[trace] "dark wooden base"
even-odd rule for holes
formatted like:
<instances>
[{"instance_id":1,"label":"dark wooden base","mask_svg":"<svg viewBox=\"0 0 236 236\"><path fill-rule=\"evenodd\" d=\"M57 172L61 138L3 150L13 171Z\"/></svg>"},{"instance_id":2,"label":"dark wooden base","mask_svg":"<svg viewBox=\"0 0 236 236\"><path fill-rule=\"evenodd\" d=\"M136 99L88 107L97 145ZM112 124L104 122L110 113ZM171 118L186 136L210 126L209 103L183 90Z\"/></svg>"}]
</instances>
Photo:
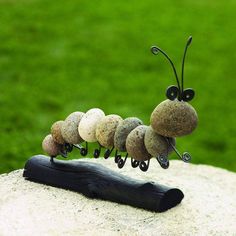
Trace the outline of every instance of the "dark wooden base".
<instances>
[{"instance_id":1,"label":"dark wooden base","mask_svg":"<svg viewBox=\"0 0 236 236\"><path fill-rule=\"evenodd\" d=\"M42 155L36 155L28 160L25 165L23 176L28 180L74 191L81 193L90 198L96 198L110 201L129 205L157 212L163 212L175 206L181 202L184 196L181 190L160 185L153 182L146 182L138 180L122 175L103 166L95 163L82 161L63 161L54 159L52 162L49 157Z\"/></svg>"}]
</instances>

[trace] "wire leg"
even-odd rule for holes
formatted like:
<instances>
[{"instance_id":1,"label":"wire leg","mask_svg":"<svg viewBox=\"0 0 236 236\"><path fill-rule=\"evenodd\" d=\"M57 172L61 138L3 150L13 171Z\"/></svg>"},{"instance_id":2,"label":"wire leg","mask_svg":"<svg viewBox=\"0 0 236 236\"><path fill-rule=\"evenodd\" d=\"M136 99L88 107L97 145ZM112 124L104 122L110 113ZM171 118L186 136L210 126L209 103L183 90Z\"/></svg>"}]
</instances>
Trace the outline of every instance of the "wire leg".
<instances>
[{"instance_id":1,"label":"wire leg","mask_svg":"<svg viewBox=\"0 0 236 236\"><path fill-rule=\"evenodd\" d=\"M128 152L123 160L121 157L118 162L118 166L119 168L123 168L123 167L125 164L128 157Z\"/></svg>"},{"instance_id":2,"label":"wire leg","mask_svg":"<svg viewBox=\"0 0 236 236\"><path fill-rule=\"evenodd\" d=\"M148 159L147 164L145 161L141 161L139 165L140 170L141 170L145 172L148 170L150 162L150 159Z\"/></svg>"},{"instance_id":3,"label":"wire leg","mask_svg":"<svg viewBox=\"0 0 236 236\"><path fill-rule=\"evenodd\" d=\"M116 164L117 162L118 164L118 162L121 158L121 156L122 155L118 154L118 150L116 150L115 155L115 159L114 159Z\"/></svg>"},{"instance_id":4,"label":"wire leg","mask_svg":"<svg viewBox=\"0 0 236 236\"><path fill-rule=\"evenodd\" d=\"M86 141L85 145L85 149L83 146L79 145L80 149L79 147L80 150L80 154L83 156L86 156L88 152L88 144Z\"/></svg>"},{"instance_id":5,"label":"wire leg","mask_svg":"<svg viewBox=\"0 0 236 236\"><path fill-rule=\"evenodd\" d=\"M99 146L99 148L94 150L94 155L93 153L94 158L98 158L100 156L101 150L101 146L98 142Z\"/></svg>"},{"instance_id":6,"label":"wire leg","mask_svg":"<svg viewBox=\"0 0 236 236\"><path fill-rule=\"evenodd\" d=\"M69 153L73 151L73 144L66 143L65 142L64 147L67 153L68 151Z\"/></svg>"},{"instance_id":7,"label":"wire leg","mask_svg":"<svg viewBox=\"0 0 236 236\"><path fill-rule=\"evenodd\" d=\"M168 138L166 138L166 139L168 143L172 148L175 152L180 158L182 160L185 162L190 162L191 160L191 155L187 152L185 152L181 155L174 145L172 144Z\"/></svg>"},{"instance_id":8,"label":"wire leg","mask_svg":"<svg viewBox=\"0 0 236 236\"><path fill-rule=\"evenodd\" d=\"M140 163L141 162L136 160L132 158L131 159L131 166L134 168L138 167Z\"/></svg>"},{"instance_id":9,"label":"wire leg","mask_svg":"<svg viewBox=\"0 0 236 236\"><path fill-rule=\"evenodd\" d=\"M111 149L106 149L105 154L104 152L104 157L105 159L109 158L114 149L114 145Z\"/></svg>"},{"instance_id":10,"label":"wire leg","mask_svg":"<svg viewBox=\"0 0 236 236\"><path fill-rule=\"evenodd\" d=\"M167 155L158 155L156 159L157 159L158 162L163 169L167 169L169 166L169 161L167 157Z\"/></svg>"},{"instance_id":11,"label":"wire leg","mask_svg":"<svg viewBox=\"0 0 236 236\"><path fill-rule=\"evenodd\" d=\"M69 157L67 156L67 152L62 150L58 153L64 158L65 158Z\"/></svg>"}]
</instances>

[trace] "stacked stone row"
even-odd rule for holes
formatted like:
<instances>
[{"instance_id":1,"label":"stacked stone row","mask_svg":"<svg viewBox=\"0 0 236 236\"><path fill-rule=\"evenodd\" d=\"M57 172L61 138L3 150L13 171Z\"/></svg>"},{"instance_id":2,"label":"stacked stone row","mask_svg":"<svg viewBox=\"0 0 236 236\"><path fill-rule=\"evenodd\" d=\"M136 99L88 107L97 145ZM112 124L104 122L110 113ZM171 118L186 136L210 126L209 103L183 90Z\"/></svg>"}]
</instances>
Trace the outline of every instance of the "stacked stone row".
<instances>
[{"instance_id":1,"label":"stacked stone row","mask_svg":"<svg viewBox=\"0 0 236 236\"><path fill-rule=\"evenodd\" d=\"M167 156L172 150L165 137L156 133L151 126L146 126L139 118L131 117L123 119L118 115L113 114L109 115L105 115L102 109L94 108L89 110L85 113L81 112L73 112L63 121L61 120L54 123L51 127L51 133L45 137L42 143L43 150L51 157L55 157L63 153L65 146L69 144L76 145L86 142L98 142L101 146L110 150L114 148L119 152L127 152L129 156L138 161L144 161L149 160L153 157L162 156ZM174 146L175 140L172 137L170 140Z\"/></svg>"}]
</instances>

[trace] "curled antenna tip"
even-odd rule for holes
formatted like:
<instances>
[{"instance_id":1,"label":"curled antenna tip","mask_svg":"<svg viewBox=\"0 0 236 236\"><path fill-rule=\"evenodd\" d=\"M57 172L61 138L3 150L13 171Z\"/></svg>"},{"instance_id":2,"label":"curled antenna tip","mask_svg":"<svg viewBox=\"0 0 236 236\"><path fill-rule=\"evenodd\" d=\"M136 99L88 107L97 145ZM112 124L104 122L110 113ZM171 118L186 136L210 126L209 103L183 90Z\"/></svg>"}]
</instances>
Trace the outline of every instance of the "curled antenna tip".
<instances>
[{"instance_id":1,"label":"curled antenna tip","mask_svg":"<svg viewBox=\"0 0 236 236\"><path fill-rule=\"evenodd\" d=\"M192 41L192 37L191 35L188 39L187 44L188 47L191 43Z\"/></svg>"},{"instance_id":2,"label":"curled antenna tip","mask_svg":"<svg viewBox=\"0 0 236 236\"><path fill-rule=\"evenodd\" d=\"M156 46L152 46L151 48L151 52L155 55L157 55L159 51L159 50Z\"/></svg>"}]
</instances>

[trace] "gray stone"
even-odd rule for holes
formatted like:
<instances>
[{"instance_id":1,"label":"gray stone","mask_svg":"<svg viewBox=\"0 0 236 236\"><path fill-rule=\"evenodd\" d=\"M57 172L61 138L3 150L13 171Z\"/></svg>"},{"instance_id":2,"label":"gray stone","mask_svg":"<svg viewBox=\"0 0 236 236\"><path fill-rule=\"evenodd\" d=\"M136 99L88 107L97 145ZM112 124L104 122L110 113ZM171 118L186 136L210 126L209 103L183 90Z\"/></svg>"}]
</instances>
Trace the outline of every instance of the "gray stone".
<instances>
[{"instance_id":1,"label":"gray stone","mask_svg":"<svg viewBox=\"0 0 236 236\"><path fill-rule=\"evenodd\" d=\"M144 139L145 133L148 127L149 126L141 125L139 126L138 126L130 132L126 140L126 149L129 155L130 156L136 160L141 161L145 160L149 160L152 157L148 152L146 148L144 143Z\"/></svg>"},{"instance_id":2,"label":"gray stone","mask_svg":"<svg viewBox=\"0 0 236 236\"><path fill-rule=\"evenodd\" d=\"M81 112L77 111L70 114L65 120L63 124L61 129L61 133L64 139L67 143L74 144L78 144L82 142L83 142L83 140L79 134L78 127L81 120L84 114L85 113Z\"/></svg>"},{"instance_id":3,"label":"gray stone","mask_svg":"<svg viewBox=\"0 0 236 236\"><path fill-rule=\"evenodd\" d=\"M158 134L153 130L151 126L149 126L146 131L144 139L144 143L147 150L149 154L150 154L154 157L156 157L159 155L163 155L165 156L169 154L173 151L172 147L168 143L164 137ZM171 137L170 141L175 147L175 139Z\"/></svg>"},{"instance_id":4,"label":"gray stone","mask_svg":"<svg viewBox=\"0 0 236 236\"><path fill-rule=\"evenodd\" d=\"M143 124L143 122L139 119L135 117L130 117L125 119L118 125L118 126L115 133L114 138L114 145L117 150L122 151L126 151L126 140L128 135L132 130L138 126Z\"/></svg>"}]
</instances>

